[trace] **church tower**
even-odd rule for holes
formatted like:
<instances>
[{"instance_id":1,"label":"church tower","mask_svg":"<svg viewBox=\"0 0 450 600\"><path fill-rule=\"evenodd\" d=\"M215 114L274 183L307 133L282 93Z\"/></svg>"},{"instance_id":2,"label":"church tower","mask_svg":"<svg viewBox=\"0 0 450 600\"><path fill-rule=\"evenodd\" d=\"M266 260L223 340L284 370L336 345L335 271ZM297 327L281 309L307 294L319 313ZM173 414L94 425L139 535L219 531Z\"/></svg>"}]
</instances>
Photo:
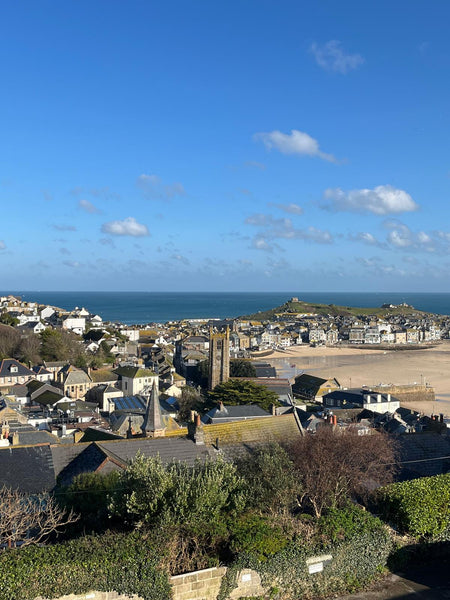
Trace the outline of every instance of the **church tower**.
<instances>
[{"instance_id":1,"label":"church tower","mask_svg":"<svg viewBox=\"0 0 450 600\"><path fill-rule=\"evenodd\" d=\"M212 326L210 329L209 354L209 370L208 389L212 390L219 384L228 381L229 377L229 327L226 327L225 333L214 333Z\"/></svg>"},{"instance_id":2,"label":"church tower","mask_svg":"<svg viewBox=\"0 0 450 600\"><path fill-rule=\"evenodd\" d=\"M161 415L159 399L159 394L157 389L156 380L153 384L152 391L147 406L143 422L141 428L143 436L153 438L160 437L164 437L166 428L164 426Z\"/></svg>"}]
</instances>

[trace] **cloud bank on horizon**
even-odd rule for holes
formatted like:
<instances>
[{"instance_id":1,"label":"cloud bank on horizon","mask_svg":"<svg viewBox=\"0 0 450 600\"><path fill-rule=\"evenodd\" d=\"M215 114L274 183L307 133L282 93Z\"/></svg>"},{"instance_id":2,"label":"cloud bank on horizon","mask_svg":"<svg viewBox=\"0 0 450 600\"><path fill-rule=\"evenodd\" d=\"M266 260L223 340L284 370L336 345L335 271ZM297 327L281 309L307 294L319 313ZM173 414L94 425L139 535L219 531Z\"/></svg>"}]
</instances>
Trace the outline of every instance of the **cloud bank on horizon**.
<instances>
[{"instance_id":1,"label":"cloud bank on horizon","mask_svg":"<svg viewBox=\"0 0 450 600\"><path fill-rule=\"evenodd\" d=\"M133 0L125 6L78 3L69 13L63 2L48 14L30 0L24 6L7 5L0 26L0 50L10 56L3 70L3 91L0 103L4 121L0 151L0 271L4 289L215 290L335 290L450 291L450 165L448 152L450 91L445 57L450 53L450 40L441 24L450 20L450 4L441 3L428 12L409 6L410 27L405 28L401 11L394 11L387 0L371 5L308 4L262 5L256 0L228 2L226 14L215 2L201 7L177 1L154 8Z\"/></svg>"}]
</instances>

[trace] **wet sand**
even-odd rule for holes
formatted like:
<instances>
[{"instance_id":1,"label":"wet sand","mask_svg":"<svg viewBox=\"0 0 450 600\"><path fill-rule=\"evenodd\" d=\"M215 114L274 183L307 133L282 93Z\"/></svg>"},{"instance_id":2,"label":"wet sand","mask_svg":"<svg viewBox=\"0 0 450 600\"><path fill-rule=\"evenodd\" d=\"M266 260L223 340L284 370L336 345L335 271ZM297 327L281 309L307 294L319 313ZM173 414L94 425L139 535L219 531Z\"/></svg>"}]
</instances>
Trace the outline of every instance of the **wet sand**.
<instances>
[{"instance_id":1,"label":"wet sand","mask_svg":"<svg viewBox=\"0 0 450 600\"><path fill-rule=\"evenodd\" d=\"M422 402L404 403L404 405L427 414L443 413L450 418L450 340L446 340L433 347L415 350L388 351L376 349L364 349L356 347L320 347L300 346L289 349L285 352L274 352L272 355L260 358L276 367L279 377L292 377L303 372L325 377L336 377L342 386L347 387L372 386L382 384L428 384L435 388L436 401L432 402Z\"/></svg>"}]
</instances>

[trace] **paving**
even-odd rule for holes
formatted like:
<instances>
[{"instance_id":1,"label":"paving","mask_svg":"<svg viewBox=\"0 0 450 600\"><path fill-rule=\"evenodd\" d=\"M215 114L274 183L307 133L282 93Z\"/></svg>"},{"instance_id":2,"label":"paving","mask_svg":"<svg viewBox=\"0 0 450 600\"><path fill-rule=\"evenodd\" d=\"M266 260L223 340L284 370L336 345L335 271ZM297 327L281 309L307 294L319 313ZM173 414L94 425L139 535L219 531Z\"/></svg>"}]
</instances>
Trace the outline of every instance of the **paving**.
<instances>
[{"instance_id":1,"label":"paving","mask_svg":"<svg viewBox=\"0 0 450 600\"><path fill-rule=\"evenodd\" d=\"M448 562L440 564L438 560L432 565L425 565L411 568L404 572L392 574L369 590L341 597L338 600L431 600L450 599L450 566Z\"/></svg>"}]
</instances>

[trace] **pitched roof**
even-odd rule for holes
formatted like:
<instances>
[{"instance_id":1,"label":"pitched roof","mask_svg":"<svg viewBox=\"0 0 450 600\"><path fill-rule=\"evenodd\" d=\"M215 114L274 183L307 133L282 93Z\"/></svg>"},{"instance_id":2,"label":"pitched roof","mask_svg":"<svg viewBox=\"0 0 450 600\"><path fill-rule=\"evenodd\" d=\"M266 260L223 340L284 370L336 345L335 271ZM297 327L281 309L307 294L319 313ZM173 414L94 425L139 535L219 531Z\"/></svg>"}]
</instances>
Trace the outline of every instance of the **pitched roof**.
<instances>
[{"instance_id":1,"label":"pitched roof","mask_svg":"<svg viewBox=\"0 0 450 600\"><path fill-rule=\"evenodd\" d=\"M33 494L49 491L55 486L55 477L53 465L52 453L49 445L44 446L24 447L11 447L0 450L0 469L2 484L14 489L18 489L22 492Z\"/></svg>"},{"instance_id":2,"label":"pitched roof","mask_svg":"<svg viewBox=\"0 0 450 600\"><path fill-rule=\"evenodd\" d=\"M284 415L272 417L251 419L248 420L217 424L205 425L203 429L204 432L205 444L211 446L215 445L217 438L219 441L219 446L227 445L265 443L270 441L283 442L296 439L301 433L301 427L294 413L290 413Z\"/></svg>"},{"instance_id":3,"label":"pitched roof","mask_svg":"<svg viewBox=\"0 0 450 600\"><path fill-rule=\"evenodd\" d=\"M122 377L131 378L133 379L138 378L156 376L156 374L151 370L139 367L119 367L113 371L118 375Z\"/></svg>"},{"instance_id":4,"label":"pitched roof","mask_svg":"<svg viewBox=\"0 0 450 600\"><path fill-rule=\"evenodd\" d=\"M90 371L90 376L93 382L97 383L98 382L102 382L117 381L119 377L117 373L109 369L94 369Z\"/></svg>"},{"instance_id":5,"label":"pitched roof","mask_svg":"<svg viewBox=\"0 0 450 600\"><path fill-rule=\"evenodd\" d=\"M35 376L34 372L24 365L18 361L14 359L4 359L0 361L0 378L7 377L16 376ZM12 367L18 370L14 372L10 372Z\"/></svg>"},{"instance_id":6,"label":"pitched roof","mask_svg":"<svg viewBox=\"0 0 450 600\"><path fill-rule=\"evenodd\" d=\"M215 407L206 413L202 419L203 423L211 423L220 422L220 423L244 419L267 417L271 416L268 412L264 410L257 405L252 404L240 405L223 405Z\"/></svg>"}]
</instances>

